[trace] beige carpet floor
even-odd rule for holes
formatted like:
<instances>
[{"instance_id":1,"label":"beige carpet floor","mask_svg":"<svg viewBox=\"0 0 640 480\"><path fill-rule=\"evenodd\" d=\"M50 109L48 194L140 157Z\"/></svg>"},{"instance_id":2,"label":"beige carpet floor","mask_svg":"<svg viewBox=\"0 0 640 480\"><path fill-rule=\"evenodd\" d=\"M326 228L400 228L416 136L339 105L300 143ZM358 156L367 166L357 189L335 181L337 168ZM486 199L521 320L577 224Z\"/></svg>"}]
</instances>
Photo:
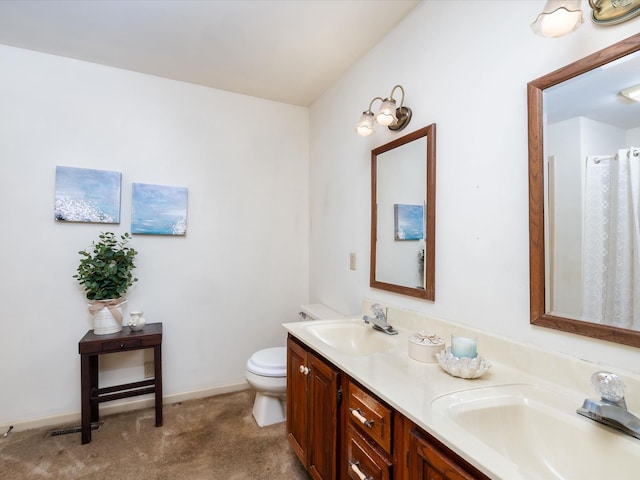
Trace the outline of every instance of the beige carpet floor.
<instances>
[{"instance_id":1,"label":"beige carpet floor","mask_svg":"<svg viewBox=\"0 0 640 480\"><path fill-rule=\"evenodd\" d=\"M163 406L164 426L156 428L154 408L150 408L102 417L100 430L92 432L92 443L81 445L80 432L53 436L49 433L56 428L74 427L78 425L64 425L9 433L6 437L0 436L0 479L13 480L71 480L75 479L90 480L258 480L306 480L310 478L295 456L286 439L284 423L261 428L255 422L251 413L254 393L249 390Z\"/></svg>"}]
</instances>

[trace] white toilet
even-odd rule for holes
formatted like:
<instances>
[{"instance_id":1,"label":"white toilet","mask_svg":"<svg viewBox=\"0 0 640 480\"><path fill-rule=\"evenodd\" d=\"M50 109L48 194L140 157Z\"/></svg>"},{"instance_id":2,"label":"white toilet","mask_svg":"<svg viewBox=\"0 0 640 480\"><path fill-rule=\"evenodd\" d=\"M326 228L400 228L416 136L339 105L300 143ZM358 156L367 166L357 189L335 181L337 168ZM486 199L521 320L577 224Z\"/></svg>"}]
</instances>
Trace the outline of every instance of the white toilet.
<instances>
[{"instance_id":1,"label":"white toilet","mask_svg":"<svg viewBox=\"0 0 640 480\"><path fill-rule=\"evenodd\" d=\"M257 423L261 427L281 422L286 419L286 347L272 347L255 352L246 363L246 379L250 386L256 391L256 395L253 408L253 415ZM329 319L342 318L342 315L321 304L301 305L300 317L304 320Z\"/></svg>"}]
</instances>

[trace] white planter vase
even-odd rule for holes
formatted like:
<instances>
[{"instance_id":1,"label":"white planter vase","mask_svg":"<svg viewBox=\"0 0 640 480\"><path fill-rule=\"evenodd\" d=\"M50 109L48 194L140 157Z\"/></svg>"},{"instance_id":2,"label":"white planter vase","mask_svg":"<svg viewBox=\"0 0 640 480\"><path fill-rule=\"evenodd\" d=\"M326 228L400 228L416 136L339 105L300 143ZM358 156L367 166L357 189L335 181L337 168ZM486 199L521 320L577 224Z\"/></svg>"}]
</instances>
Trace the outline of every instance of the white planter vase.
<instances>
[{"instance_id":1,"label":"white planter vase","mask_svg":"<svg viewBox=\"0 0 640 480\"><path fill-rule=\"evenodd\" d=\"M127 300L121 299L111 300L103 300L95 301L90 305L89 310L93 315L94 327L93 331L95 335L103 335L116 333L122 330L122 325L123 313Z\"/></svg>"}]
</instances>

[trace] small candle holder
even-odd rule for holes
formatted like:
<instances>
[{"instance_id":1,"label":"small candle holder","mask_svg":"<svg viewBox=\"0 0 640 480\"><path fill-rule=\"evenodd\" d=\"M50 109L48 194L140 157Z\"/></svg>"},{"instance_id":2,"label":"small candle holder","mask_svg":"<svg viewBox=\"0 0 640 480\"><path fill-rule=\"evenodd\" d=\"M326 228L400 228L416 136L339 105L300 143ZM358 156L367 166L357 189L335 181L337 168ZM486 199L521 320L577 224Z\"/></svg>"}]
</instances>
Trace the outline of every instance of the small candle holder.
<instances>
[{"instance_id":1,"label":"small candle holder","mask_svg":"<svg viewBox=\"0 0 640 480\"><path fill-rule=\"evenodd\" d=\"M465 357L459 358L452 355L450 347L447 347L447 349L435 354L435 356L442 369L452 376L467 379L472 379L479 378L487 372L491 366L482 356L477 356L474 358Z\"/></svg>"},{"instance_id":2,"label":"small candle holder","mask_svg":"<svg viewBox=\"0 0 640 480\"><path fill-rule=\"evenodd\" d=\"M475 336L469 337L465 337L452 334L451 337L451 347L450 351L453 356L459 358L477 358L477 340Z\"/></svg>"},{"instance_id":3,"label":"small candle holder","mask_svg":"<svg viewBox=\"0 0 640 480\"><path fill-rule=\"evenodd\" d=\"M136 311L130 313L130 318L128 324L131 331L139 331L143 329L146 322L142 311Z\"/></svg>"}]
</instances>

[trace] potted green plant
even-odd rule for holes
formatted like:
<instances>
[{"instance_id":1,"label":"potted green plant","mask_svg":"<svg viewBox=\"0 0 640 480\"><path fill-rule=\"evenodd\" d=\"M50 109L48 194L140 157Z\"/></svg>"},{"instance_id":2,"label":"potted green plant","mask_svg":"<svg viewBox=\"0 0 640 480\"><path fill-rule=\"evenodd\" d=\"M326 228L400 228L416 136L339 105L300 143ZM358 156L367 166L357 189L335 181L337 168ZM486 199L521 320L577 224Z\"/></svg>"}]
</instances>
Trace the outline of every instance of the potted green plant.
<instances>
[{"instance_id":1,"label":"potted green plant","mask_svg":"<svg viewBox=\"0 0 640 480\"><path fill-rule=\"evenodd\" d=\"M81 259L77 269L77 274L73 276L85 290L86 297L90 302L89 311L94 315L94 333L99 335L113 333L122 330L122 310L126 302L124 296L128 290L138 279L133 276L132 271L135 267L134 260L138 252L129 246L130 236L127 232L117 238L113 232L104 232L99 235L99 240L93 243L91 248L79 252Z\"/></svg>"}]
</instances>

